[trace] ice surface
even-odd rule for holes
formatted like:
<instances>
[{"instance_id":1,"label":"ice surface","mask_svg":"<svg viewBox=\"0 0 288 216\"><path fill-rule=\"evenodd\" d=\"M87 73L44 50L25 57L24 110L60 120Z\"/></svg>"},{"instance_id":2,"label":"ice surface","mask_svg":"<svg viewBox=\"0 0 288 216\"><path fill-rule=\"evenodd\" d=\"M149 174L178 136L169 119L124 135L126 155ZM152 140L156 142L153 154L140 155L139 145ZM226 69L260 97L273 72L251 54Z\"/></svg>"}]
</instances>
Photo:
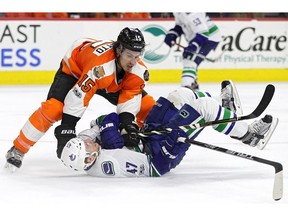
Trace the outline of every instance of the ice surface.
<instances>
[{"instance_id":1,"label":"ice surface","mask_svg":"<svg viewBox=\"0 0 288 216\"><path fill-rule=\"evenodd\" d=\"M71 215L156 215L156 213L163 215L248 215L277 214L282 215L287 211L288 203L286 185L287 181L288 151L287 135L288 121L288 83L272 82L276 88L275 96L265 112L279 117L279 125L266 148L262 151L245 145L224 135L218 133L210 128L206 128L197 140L248 154L282 163L284 170L284 194L282 200L275 202L272 198L272 192L274 176L274 170L272 166L267 165L232 156L196 146L192 146L180 165L168 174L160 178L135 178L111 179L90 177L80 172L74 172L66 168L56 157L56 141L53 134L54 129L59 123L55 124L26 155L22 167L15 173L7 173L4 168L0 168L0 214L4 215L5 210L9 215ZM6 153L30 114L39 107L41 102L46 99L49 86L0 86L0 156L0 166L4 167ZM267 83L235 83L242 102L244 114L249 114L257 105L261 98ZM115 110L115 108L97 94L92 100L89 107L76 127L78 132L89 126L90 120L98 116ZM176 88L178 84L150 84L145 88L153 97L167 96L168 92ZM220 96L220 83L200 83L200 88L211 93L215 96Z\"/></svg>"}]
</instances>

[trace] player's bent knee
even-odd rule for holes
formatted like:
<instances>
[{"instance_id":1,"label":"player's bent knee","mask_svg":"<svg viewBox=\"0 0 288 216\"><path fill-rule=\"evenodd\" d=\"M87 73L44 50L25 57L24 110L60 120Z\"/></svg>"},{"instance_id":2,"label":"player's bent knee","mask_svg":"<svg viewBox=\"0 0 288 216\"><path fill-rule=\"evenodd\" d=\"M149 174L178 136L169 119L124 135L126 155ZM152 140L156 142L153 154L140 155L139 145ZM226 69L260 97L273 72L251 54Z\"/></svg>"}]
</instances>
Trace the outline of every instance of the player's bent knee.
<instances>
[{"instance_id":1,"label":"player's bent knee","mask_svg":"<svg viewBox=\"0 0 288 216\"><path fill-rule=\"evenodd\" d=\"M190 104L197 99L196 98L196 97L192 90L185 87L180 87L175 90L169 93L167 99L174 104L176 108L180 109L184 104Z\"/></svg>"}]
</instances>

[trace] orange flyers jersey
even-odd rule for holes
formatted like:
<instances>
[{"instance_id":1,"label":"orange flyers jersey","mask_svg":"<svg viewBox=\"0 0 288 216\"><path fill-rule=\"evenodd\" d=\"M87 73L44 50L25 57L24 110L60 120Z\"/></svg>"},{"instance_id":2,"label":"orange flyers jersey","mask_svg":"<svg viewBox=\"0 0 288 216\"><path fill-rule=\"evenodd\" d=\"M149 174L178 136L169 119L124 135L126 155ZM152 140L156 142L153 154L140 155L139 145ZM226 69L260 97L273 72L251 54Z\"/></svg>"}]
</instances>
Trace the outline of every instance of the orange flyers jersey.
<instances>
[{"instance_id":1,"label":"orange flyers jersey","mask_svg":"<svg viewBox=\"0 0 288 216\"><path fill-rule=\"evenodd\" d=\"M75 86L70 90L65 98L63 112L81 118L89 104L90 100L98 89L105 89L107 93L120 91L117 108L117 113L128 112L135 115L139 112L141 103L141 94L145 84L145 77L149 76L147 69L143 62L139 58L136 64L131 71L126 71L122 80L117 83L116 72L116 65L115 61L116 57L112 47L112 41L96 40L87 38L87 39L76 40L67 52L62 61L63 66L62 71L79 79Z\"/></svg>"}]
</instances>

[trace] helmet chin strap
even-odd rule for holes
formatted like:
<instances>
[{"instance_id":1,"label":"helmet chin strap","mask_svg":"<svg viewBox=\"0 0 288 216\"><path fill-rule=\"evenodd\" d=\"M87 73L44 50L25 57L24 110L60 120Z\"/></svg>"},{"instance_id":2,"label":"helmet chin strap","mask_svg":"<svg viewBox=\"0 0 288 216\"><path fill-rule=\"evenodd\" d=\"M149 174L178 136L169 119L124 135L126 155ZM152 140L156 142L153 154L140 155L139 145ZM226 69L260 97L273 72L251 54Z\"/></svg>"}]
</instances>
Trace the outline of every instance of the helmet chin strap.
<instances>
[{"instance_id":1,"label":"helmet chin strap","mask_svg":"<svg viewBox=\"0 0 288 216\"><path fill-rule=\"evenodd\" d=\"M119 61L118 60L119 56L115 61L116 65L116 71L117 73L115 74L118 74L122 71L124 70Z\"/></svg>"},{"instance_id":2,"label":"helmet chin strap","mask_svg":"<svg viewBox=\"0 0 288 216\"><path fill-rule=\"evenodd\" d=\"M120 56L124 49L122 45L120 44L118 48L116 49L120 49L118 50L120 51L115 54L117 55L115 60L116 66L116 71L117 73L115 74L118 74L122 72L123 71L124 71L123 67L121 65L119 60Z\"/></svg>"},{"instance_id":3,"label":"helmet chin strap","mask_svg":"<svg viewBox=\"0 0 288 216\"><path fill-rule=\"evenodd\" d=\"M122 80L123 76L124 78L125 71L118 60L119 57L118 56L115 60L116 66L116 75L117 83L120 84Z\"/></svg>"}]
</instances>

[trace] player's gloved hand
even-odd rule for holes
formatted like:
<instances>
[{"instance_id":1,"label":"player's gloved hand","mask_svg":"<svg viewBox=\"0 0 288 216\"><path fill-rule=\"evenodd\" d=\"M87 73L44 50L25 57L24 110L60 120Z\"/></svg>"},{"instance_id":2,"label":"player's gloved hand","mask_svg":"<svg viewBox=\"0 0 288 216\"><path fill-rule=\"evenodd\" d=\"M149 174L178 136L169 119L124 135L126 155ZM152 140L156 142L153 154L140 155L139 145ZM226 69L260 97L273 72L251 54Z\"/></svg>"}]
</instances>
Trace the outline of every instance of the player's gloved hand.
<instances>
[{"instance_id":1,"label":"player's gloved hand","mask_svg":"<svg viewBox=\"0 0 288 216\"><path fill-rule=\"evenodd\" d=\"M111 113L103 118L101 122L100 132L101 140L101 147L104 149L113 149L122 148L124 145L124 139L121 135L118 129L119 127L119 118L117 114L115 113ZM99 119L95 120L98 121L99 121Z\"/></svg>"},{"instance_id":2,"label":"player's gloved hand","mask_svg":"<svg viewBox=\"0 0 288 216\"><path fill-rule=\"evenodd\" d=\"M167 34L166 35L164 41L169 47L171 47L175 44L177 37L178 36L174 33L169 33Z\"/></svg>"},{"instance_id":3,"label":"player's gloved hand","mask_svg":"<svg viewBox=\"0 0 288 216\"><path fill-rule=\"evenodd\" d=\"M167 134L166 139L161 141L160 145L161 147L161 151L163 155L164 156L170 159L175 159L180 155L182 156L188 150L189 146L189 144L183 143L178 141L178 138L181 137L187 138L187 135L183 130L179 129L173 129L171 133Z\"/></svg>"},{"instance_id":4,"label":"player's gloved hand","mask_svg":"<svg viewBox=\"0 0 288 216\"><path fill-rule=\"evenodd\" d=\"M134 147L138 145L140 141L140 139L137 134L138 134L139 130L139 128L137 124L133 122L129 124L120 124L119 129L120 127L120 132L122 136L124 139L124 145L128 147Z\"/></svg>"},{"instance_id":5,"label":"player's gloved hand","mask_svg":"<svg viewBox=\"0 0 288 216\"><path fill-rule=\"evenodd\" d=\"M71 139L76 137L75 127L74 126L66 125L60 125L56 127L54 131L54 134L57 140L57 151L56 149L57 156L60 160L63 149L68 141Z\"/></svg>"},{"instance_id":6,"label":"player's gloved hand","mask_svg":"<svg viewBox=\"0 0 288 216\"><path fill-rule=\"evenodd\" d=\"M183 33L182 27L178 25L176 25L171 29L170 29L168 33L167 33L165 38L164 41L169 47L172 47L175 43L177 38L181 36Z\"/></svg>"},{"instance_id":7,"label":"player's gloved hand","mask_svg":"<svg viewBox=\"0 0 288 216\"><path fill-rule=\"evenodd\" d=\"M183 137L187 138L187 136L185 132L179 129L174 129L171 133L167 134L164 138L164 140L160 141L160 151L158 152L153 152L152 157L151 164L152 162L153 166L160 175L163 175L168 172L173 168L174 168L180 163L184 156L190 145L186 143L180 142L178 140L179 137ZM157 142L152 144L157 145Z\"/></svg>"}]
</instances>

